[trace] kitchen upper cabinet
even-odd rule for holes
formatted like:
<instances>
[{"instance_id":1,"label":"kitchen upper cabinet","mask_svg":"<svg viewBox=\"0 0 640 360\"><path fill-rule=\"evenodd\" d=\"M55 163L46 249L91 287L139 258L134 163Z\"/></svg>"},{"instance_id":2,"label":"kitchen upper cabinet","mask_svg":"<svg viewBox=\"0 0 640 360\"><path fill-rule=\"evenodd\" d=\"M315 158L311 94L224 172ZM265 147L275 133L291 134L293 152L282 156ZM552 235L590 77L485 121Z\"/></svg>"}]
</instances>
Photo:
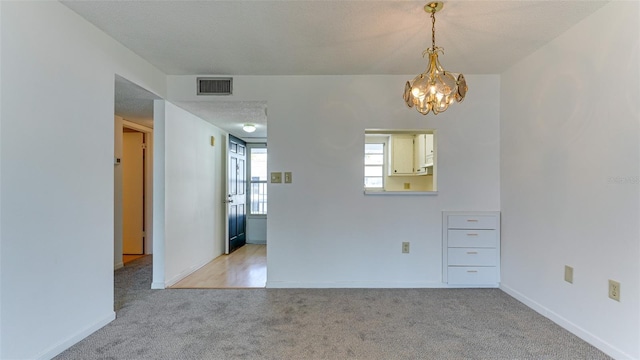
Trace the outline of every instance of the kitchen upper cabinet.
<instances>
[{"instance_id":1,"label":"kitchen upper cabinet","mask_svg":"<svg viewBox=\"0 0 640 360\"><path fill-rule=\"evenodd\" d=\"M389 176L398 175L422 175L433 174L434 156L434 139L433 134L421 133L419 134L395 134L390 136L391 147L389 167Z\"/></svg>"},{"instance_id":2,"label":"kitchen upper cabinet","mask_svg":"<svg viewBox=\"0 0 640 360\"><path fill-rule=\"evenodd\" d=\"M390 137L391 146L389 170L389 175L414 175L414 135L408 134L397 134Z\"/></svg>"},{"instance_id":3,"label":"kitchen upper cabinet","mask_svg":"<svg viewBox=\"0 0 640 360\"><path fill-rule=\"evenodd\" d=\"M419 174L433 174L434 156L434 139L433 134L417 134L415 142L415 153L414 157L415 161L415 172Z\"/></svg>"}]
</instances>

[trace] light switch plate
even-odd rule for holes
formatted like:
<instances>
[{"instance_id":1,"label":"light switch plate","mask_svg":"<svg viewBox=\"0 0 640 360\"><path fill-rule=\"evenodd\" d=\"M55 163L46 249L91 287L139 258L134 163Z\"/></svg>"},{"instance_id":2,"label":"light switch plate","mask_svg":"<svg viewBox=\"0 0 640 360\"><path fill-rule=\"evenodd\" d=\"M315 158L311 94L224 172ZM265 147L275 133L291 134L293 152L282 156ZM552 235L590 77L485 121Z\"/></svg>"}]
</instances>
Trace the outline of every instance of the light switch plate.
<instances>
[{"instance_id":1,"label":"light switch plate","mask_svg":"<svg viewBox=\"0 0 640 360\"><path fill-rule=\"evenodd\" d=\"M282 173L280 172L271 172L271 183L282 183Z\"/></svg>"}]
</instances>

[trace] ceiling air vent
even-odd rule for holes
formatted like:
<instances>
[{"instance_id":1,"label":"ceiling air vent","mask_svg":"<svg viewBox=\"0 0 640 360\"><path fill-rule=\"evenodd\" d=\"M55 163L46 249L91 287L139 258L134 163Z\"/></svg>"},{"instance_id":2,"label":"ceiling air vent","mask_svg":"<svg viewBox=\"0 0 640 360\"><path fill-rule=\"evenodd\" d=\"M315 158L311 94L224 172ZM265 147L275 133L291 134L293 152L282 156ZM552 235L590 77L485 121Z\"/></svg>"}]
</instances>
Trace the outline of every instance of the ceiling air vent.
<instances>
[{"instance_id":1,"label":"ceiling air vent","mask_svg":"<svg viewBox=\"0 0 640 360\"><path fill-rule=\"evenodd\" d=\"M197 79L197 95L232 95L232 89L233 79L229 77L228 78L222 77L201 77Z\"/></svg>"}]
</instances>

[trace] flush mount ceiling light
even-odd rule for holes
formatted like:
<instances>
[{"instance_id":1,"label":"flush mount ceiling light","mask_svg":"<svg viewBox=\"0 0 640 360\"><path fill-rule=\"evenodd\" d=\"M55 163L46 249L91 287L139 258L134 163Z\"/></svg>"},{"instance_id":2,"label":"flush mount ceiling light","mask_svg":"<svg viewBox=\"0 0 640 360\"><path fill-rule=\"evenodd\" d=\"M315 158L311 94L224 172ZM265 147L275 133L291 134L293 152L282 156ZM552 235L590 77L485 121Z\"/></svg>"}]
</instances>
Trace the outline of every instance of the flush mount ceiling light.
<instances>
[{"instance_id":1,"label":"flush mount ceiling light","mask_svg":"<svg viewBox=\"0 0 640 360\"><path fill-rule=\"evenodd\" d=\"M446 71L441 66L438 59L438 53L444 53L443 49L435 46L435 13L442 9L444 3L440 2L432 2L427 4L424 8L426 12L431 14L432 24L432 47L423 52L423 57L428 54L429 58L427 69L405 85L404 100L409 107L416 107L417 111L424 115L428 114L431 110L436 115L441 112L446 111L450 104L456 101L461 102L464 98L468 89L464 76Z\"/></svg>"},{"instance_id":2,"label":"flush mount ceiling light","mask_svg":"<svg viewBox=\"0 0 640 360\"><path fill-rule=\"evenodd\" d=\"M243 129L244 131L248 133L252 133L256 130L256 126L253 124L244 124Z\"/></svg>"}]
</instances>

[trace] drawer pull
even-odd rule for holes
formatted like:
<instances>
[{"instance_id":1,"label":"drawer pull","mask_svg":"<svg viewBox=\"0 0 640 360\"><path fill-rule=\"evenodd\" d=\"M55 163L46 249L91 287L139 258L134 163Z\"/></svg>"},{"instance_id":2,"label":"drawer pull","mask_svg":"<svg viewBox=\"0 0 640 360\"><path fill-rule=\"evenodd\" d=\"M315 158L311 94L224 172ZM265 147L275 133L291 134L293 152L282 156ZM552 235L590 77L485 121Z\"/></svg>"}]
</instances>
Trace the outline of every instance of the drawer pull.
<instances>
[{"instance_id":1,"label":"drawer pull","mask_svg":"<svg viewBox=\"0 0 640 360\"><path fill-rule=\"evenodd\" d=\"M466 253L468 254L478 254L478 252L472 251L468 252Z\"/></svg>"},{"instance_id":2,"label":"drawer pull","mask_svg":"<svg viewBox=\"0 0 640 360\"><path fill-rule=\"evenodd\" d=\"M476 233L467 233L467 236L478 236L478 234Z\"/></svg>"},{"instance_id":3,"label":"drawer pull","mask_svg":"<svg viewBox=\"0 0 640 360\"><path fill-rule=\"evenodd\" d=\"M479 271L475 270L468 270L467 273L476 273Z\"/></svg>"},{"instance_id":4,"label":"drawer pull","mask_svg":"<svg viewBox=\"0 0 640 360\"><path fill-rule=\"evenodd\" d=\"M467 219L467 222L478 222L478 220L476 219Z\"/></svg>"}]
</instances>

